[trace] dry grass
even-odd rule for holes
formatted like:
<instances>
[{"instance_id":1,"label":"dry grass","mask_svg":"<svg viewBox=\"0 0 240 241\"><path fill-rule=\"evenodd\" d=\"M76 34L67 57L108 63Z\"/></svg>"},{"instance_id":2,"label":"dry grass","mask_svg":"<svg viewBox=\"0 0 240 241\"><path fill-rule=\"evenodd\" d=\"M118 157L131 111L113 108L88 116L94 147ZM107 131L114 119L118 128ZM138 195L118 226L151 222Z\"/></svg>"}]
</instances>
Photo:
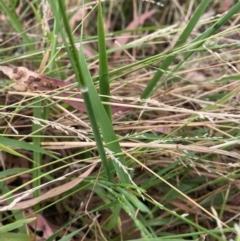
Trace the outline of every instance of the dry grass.
<instances>
[{"instance_id":1,"label":"dry grass","mask_svg":"<svg viewBox=\"0 0 240 241\"><path fill-rule=\"evenodd\" d=\"M107 1L103 10L108 49L129 43L133 47L109 54L109 70L113 71L111 75L111 104L113 108L113 125L130 169L126 169L133 182L133 189L128 192L137 197L150 210L152 214L143 213L140 207L132 217L132 210L120 209L117 203L109 205L117 201L124 203L117 194L109 195L111 189L117 193L119 186L111 185L105 181L92 131L85 109L80 111L65 103L64 100L84 101L73 97L49 96L48 92L40 94L42 98L47 98L43 105L50 105L50 114L48 120L40 120L33 115L33 107L40 96L37 92L17 92L6 86L6 81L1 82L4 90L1 96L1 135L5 137L32 143L34 136L41 136L41 147L52 152L60 160L56 160L43 153L41 163L42 185L38 187L41 192L42 199L38 207L39 227L29 224L32 233L35 228L44 241L62 227L59 237L83 228L70 240L122 240L139 239L148 233L152 234L149 240L153 240L153 232L158 237L189 234L188 240L217 240L202 230L220 230L219 240L229 240L235 237L234 223L238 223L239 215L239 118L239 51L238 34L239 16L235 16L232 21L225 25L199 49L170 77L159 87L149 99L141 101L140 97L163 58L157 58L159 53L168 53L176 42L184 26L196 7L198 1L161 1L166 5L162 8L150 1ZM39 67L44 55L50 44L31 9L24 13L25 0L15 8L22 18L22 26L34 40L37 47L33 58L3 13L1 15L2 40L1 65L24 66L34 71ZM1 160L2 171L20 167L19 172L2 177L2 195L14 189L14 196L28 192L13 209L21 213L23 208L28 208L24 215L28 216L32 211L34 197L31 191L35 186L31 184L33 164L21 156L17 156L2 151ZM83 16L86 18L83 30L84 34L84 49L92 75L96 77L98 73L97 43L96 36L96 14L90 13L88 7L95 6L93 2L86 2L87 10L77 10L70 20L72 30L77 27ZM74 81L73 73L60 38L58 36L58 60L54 69L44 73L56 78ZM192 39L200 34L212 24L212 17L223 13L225 1L214 1L192 33ZM189 49L185 44L178 53L174 63L170 66L169 71L173 70ZM2 225L14 222L13 212L1 212ZM14 150L33 160L33 151L19 147ZM68 12L78 8L80 1L69 1ZM122 33L116 32L131 28L130 23L134 29L144 27L144 30ZM43 18L43 23L44 27L51 27L52 22ZM134 188L134 184L147 191L140 194ZM32 129L33 123L41 127L35 134ZM88 172L88 168L96 164L97 168ZM136 19L143 17L144 21L140 24ZM176 236L177 240L183 240L181 236ZM47 225L47 231L40 225ZM2 206L9 206L5 201ZM80 173L85 175L83 181ZM140 198L145 196L145 202ZM79 34L79 27L75 35ZM30 203L23 203L24 199ZM188 221L183 218L187 215ZM52 196L54 190L57 194Z\"/></svg>"}]
</instances>

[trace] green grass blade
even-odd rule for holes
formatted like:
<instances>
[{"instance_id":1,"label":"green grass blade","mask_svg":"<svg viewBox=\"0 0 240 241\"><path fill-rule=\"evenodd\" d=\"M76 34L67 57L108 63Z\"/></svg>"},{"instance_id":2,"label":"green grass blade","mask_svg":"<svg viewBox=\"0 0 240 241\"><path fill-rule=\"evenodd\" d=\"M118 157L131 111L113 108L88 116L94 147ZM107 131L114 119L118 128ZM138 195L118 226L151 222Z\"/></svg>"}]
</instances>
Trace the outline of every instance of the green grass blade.
<instances>
[{"instance_id":1,"label":"green grass blade","mask_svg":"<svg viewBox=\"0 0 240 241\"><path fill-rule=\"evenodd\" d=\"M28 160L30 160L30 159L18 152L0 143L0 150L1 150L8 153L13 155L16 156L22 157Z\"/></svg>"},{"instance_id":2,"label":"green grass blade","mask_svg":"<svg viewBox=\"0 0 240 241\"><path fill-rule=\"evenodd\" d=\"M101 130L106 147L110 150L115 157L116 157L117 154L117 159L113 157L111 159L117 173L121 181L125 183L129 183L129 177L123 169L126 166L126 164L123 155L121 154L122 152L111 122L108 117L98 95L96 90L94 86L88 69L84 58L84 54L82 48L80 51L80 61L83 69L83 73L86 75L84 76L90 80L87 83L87 87L91 100L96 118ZM120 167L120 166L124 166L124 167Z\"/></svg>"},{"instance_id":3,"label":"green grass blade","mask_svg":"<svg viewBox=\"0 0 240 241\"><path fill-rule=\"evenodd\" d=\"M225 23L236 13L240 10L240 1L237 2L224 16L217 21L214 25L192 41L191 40L190 44L194 43L198 43L193 47L196 49L204 43L207 39L208 38ZM190 51L176 67L177 68L185 61L194 53L194 51L192 52Z\"/></svg>"},{"instance_id":4,"label":"green grass blade","mask_svg":"<svg viewBox=\"0 0 240 241\"><path fill-rule=\"evenodd\" d=\"M66 48L74 70L75 71L79 86L81 90L85 90L86 88L85 77L82 72L78 56L77 50L76 50L72 34L69 25L64 6L63 2L59 2L59 8L63 18L64 25L66 29L67 34L71 47L71 51L70 49L66 39L65 33L64 33L62 28L59 28L61 31L62 36L65 43ZM108 180L112 180L114 178L110 174L112 170L111 165L112 164L107 161L107 159L104 147L101 136L96 119L96 117L94 111L92 107L91 99L89 96L89 92L87 91L82 91L82 94L91 125L97 145L99 153L100 156L102 161L104 170L107 178ZM54 6L54 2L52 2L52 7ZM58 24L60 24L60 21L58 21Z\"/></svg>"},{"instance_id":5,"label":"green grass blade","mask_svg":"<svg viewBox=\"0 0 240 241\"><path fill-rule=\"evenodd\" d=\"M185 43L192 31L198 22L200 18L211 1L209 0L204 0L199 6L193 15L191 19L186 27L180 36L178 40L173 48L175 48ZM147 98L152 94L157 83L159 81L163 74L168 68L174 59L175 59L176 55L169 55L164 61L155 74L143 92L141 96L142 100Z\"/></svg>"},{"instance_id":6,"label":"green grass blade","mask_svg":"<svg viewBox=\"0 0 240 241\"><path fill-rule=\"evenodd\" d=\"M37 218L35 217L33 218L23 219L7 225L5 225L1 227L0 228L0 233L4 233L17 229L19 227L24 226L24 225L29 223L35 220Z\"/></svg>"},{"instance_id":7,"label":"green grass blade","mask_svg":"<svg viewBox=\"0 0 240 241\"><path fill-rule=\"evenodd\" d=\"M189 43L190 45L194 43L195 43L194 48L196 49L201 46L208 37L209 37L227 21L237 12L240 10L240 2L238 2L220 19L210 28L207 30L202 34ZM141 98L145 99L149 97L154 91L154 87L157 86L155 89L159 88L166 80L169 76L170 74L167 75L158 85L157 84L157 83L163 74L167 69L170 65L174 59L176 55L172 55L172 56L167 57L163 64L161 65L159 70L156 73L142 94ZM189 51L180 62L171 72L174 73L191 55L196 51ZM199 9L203 2L202 2L198 9ZM179 42L183 43L183 40ZM195 15L197 11L196 11L194 15Z\"/></svg>"},{"instance_id":8,"label":"green grass blade","mask_svg":"<svg viewBox=\"0 0 240 241\"><path fill-rule=\"evenodd\" d=\"M41 185L41 179L37 178L40 176L40 169L37 167L41 166L42 160L42 154L38 152L34 152L33 154L33 158L34 162L33 165L34 171L32 172L33 178L33 186L36 187ZM38 119L41 119L42 117L42 101L38 101L36 105L33 110L33 116ZM33 141L33 144L36 146L40 147L42 138L38 136L34 136L32 137ZM32 129L33 133L38 134L36 135L41 135L41 131L38 130L41 129L41 126L37 124L33 124ZM37 189L33 194L34 197L38 197L42 194L41 193L40 189ZM35 207L35 211L39 210L40 205L36 205Z\"/></svg>"},{"instance_id":9,"label":"green grass blade","mask_svg":"<svg viewBox=\"0 0 240 241\"><path fill-rule=\"evenodd\" d=\"M1 175L3 172L0 183L0 188L1 192L3 195L9 193L10 191L10 190L6 184L5 180L3 180L4 178L2 178L3 177L4 177L4 173L7 174L11 173L12 172L10 171L14 169L9 169L10 170L6 170L2 172L1 171ZM18 211L14 210L12 210L12 215L15 219L16 220L22 220L24 218L22 213ZM6 199L6 202L9 206L14 200L14 198L12 197L10 197ZM26 227L24 226L20 226L19 229L19 231L25 233L26 231ZM19 175L20 172L16 173ZM18 167L17 169L19 169ZM2 240L1 238L0 240Z\"/></svg>"},{"instance_id":10,"label":"green grass blade","mask_svg":"<svg viewBox=\"0 0 240 241\"><path fill-rule=\"evenodd\" d=\"M19 19L14 10L12 10L7 6L3 0L0 0L0 5L1 7L8 17L9 20L11 24L20 35L29 48L29 49L33 51L34 50L34 46L33 44L25 32Z\"/></svg>"},{"instance_id":11,"label":"green grass blade","mask_svg":"<svg viewBox=\"0 0 240 241\"><path fill-rule=\"evenodd\" d=\"M98 147L99 152L102 159L104 169L106 173L112 172L112 166L113 164L121 182L128 183L129 181L129 177L125 170L123 169L126 165L123 155L120 155L121 149L111 123L94 86L86 63L85 58L82 47L80 46L79 56L78 56L68 22L65 9L63 4L60 0L59 5L61 11L68 37L71 47L72 52L68 52L70 57L73 68L74 68L79 85L83 93L82 94L92 127L93 129L97 123L98 123L101 129L102 135L107 148L109 149L110 153L107 153L111 156L112 162L108 162L106 159L102 141L98 142L99 138L99 132L98 128L94 129L93 130L96 140ZM65 41L65 45L68 50L68 46ZM118 158L117 158L113 155L118 155ZM113 180L113 176L111 176L111 180Z\"/></svg>"},{"instance_id":12,"label":"green grass blade","mask_svg":"<svg viewBox=\"0 0 240 241\"><path fill-rule=\"evenodd\" d=\"M13 169L8 169L0 172L0 179L4 178L11 175L18 174L25 171L30 170L27 168L11 168Z\"/></svg>"},{"instance_id":13,"label":"green grass blade","mask_svg":"<svg viewBox=\"0 0 240 241\"><path fill-rule=\"evenodd\" d=\"M7 232L5 233L0 233L0 240L3 241L31 241L32 239L28 234L24 233L19 233Z\"/></svg>"},{"instance_id":14,"label":"green grass blade","mask_svg":"<svg viewBox=\"0 0 240 241\"><path fill-rule=\"evenodd\" d=\"M12 139L4 137L0 137L0 143L4 143L7 146L18 148L20 148L26 150L43 154L45 154L55 159L58 159L58 157L51 153L52 152L47 151L39 146L36 146L32 144L30 144L26 142Z\"/></svg>"},{"instance_id":15,"label":"green grass blade","mask_svg":"<svg viewBox=\"0 0 240 241\"><path fill-rule=\"evenodd\" d=\"M83 228L81 228L76 230L75 230L69 234L67 235L66 235L60 239L58 240L61 241L66 241L70 240L73 236L81 232Z\"/></svg>"},{"instance_id":16,"label":"green grass blade","mask_svg":"<svg viewBox=\"0 0 240 241\"><path fill-rule=\"evenodd\" d=\"M240 10L240 2L238 2L221 18L210 28L190 42L189 45L193 46L195 50L196 49L199 48L210 36L214 34L214 32L218 29L225 23L236 13ZM179 68L195 51L189 51L184 57L171 72L172 73L168 74L167 75L157 86L158 89L164 82L165 82L167 78Z\"/></svg>"},{"instance_id":17,"label":"green grass blade","mask_svg":"<svg viewBox=\"0 0 240 241\"><path fill-rule=\"evenodd\" d=\"M105 37L103 21L101 3L101 1L99 1L98 6L98 40L99 60L99 79L100 93L102 102L110 102L110 88L109 79L108 62L106 48ZM108 115L110 120L112 115L111 112L111 105L104 105L104 107Z\"/></svg>"}]
</instances>

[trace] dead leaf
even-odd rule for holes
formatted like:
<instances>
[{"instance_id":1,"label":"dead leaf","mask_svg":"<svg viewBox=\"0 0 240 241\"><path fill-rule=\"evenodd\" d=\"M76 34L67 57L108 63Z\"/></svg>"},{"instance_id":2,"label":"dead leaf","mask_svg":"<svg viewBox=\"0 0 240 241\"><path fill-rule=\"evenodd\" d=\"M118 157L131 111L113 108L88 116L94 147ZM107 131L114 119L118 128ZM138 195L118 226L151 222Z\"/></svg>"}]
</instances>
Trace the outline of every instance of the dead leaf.
<instances>
[{"instance_id":1,"label":"dead leaf","mask_svg":"<svg viewBox=\"0 0 240 241\"><path fill-rule=\"evenodd\" d=\"M153 15L156 11L157 10L151 10L141 15L136 19L131 22L127 27L126 30L130 30L135 29L140 25L144 23L144 21ZM123 45L127 43L129 38L131 35L131 33L125 33L115 39L114 47L119 47L119 45ZM121 54L122 50L119 50L115 52L113 57L114 59L118 59Z\"/></svg>"},{"instance_id":2,"label":"dead leaf","mask_svg":"<svg viewBox=\"0 0 240 241\"><path fill-rule=\"evenodd\" d=\"M32 221L29 223L27 224L33 229L31 230L42 231L43 233L42 238L48 239L52 234L53 236L53 232L49 225L47 221L41 214L37 214L37 216L34 212L33 209L29 209L25 211L25 215L29 218L30 217L36 217L36 220Z\"/></svg>"},{"instance_id":3,"label":"dead leaf","mask_svg":"<svg viewBox=\"0 0 240 241\"><path fill-rule=\"evenodd\" d=\"M188 79L189 82L193 83L197 84L195 83L200 83L206 80L206 76L202 73L198 71L194 71L187 73L185 77L187 79Z\"/></svg>"},{"instance_id":4,"label":"dead leaf","mask_svg":"<svg viewBox=\"0 0 240 241\"><path fill-rule=\"evenodd\" d=\"M0 210L0 211L13 210L20 210L24 209L29 208L47 199L55 197L71 189L77 185L81 182L87 177L88 177L93 170L95 168L96 164L94 164L85 172L75 179L69 182L52 189L47 192L36 198L33 198L29 200L16 203L13 201L10 205L1 207Z\"/></svg>"},{"instance_id":5,"label":"dead leaf","mask_svg":"<svg viewBox=\"0 0 240 241\"><path fill-rule=\"evenodd\" d=\"M71 29L74 30L75 25L78 25L81 20L86 16L87 12L87 8L81 8L77 10L73 15L70 20L69 23Z\"/></svg>"},{"instance_id":6,"label":"dead leaf","mask_svg":"<svg viewBox=\"0 0 240 241\"><path fill-rule=\"evenodd\" d=\"M48 93L49 95L54 94L58 96L67 97L72 97L79 99L83 99L78 88L77 87L74 91L69 88L73 84L68 81L64 81L53 78L39 74L28 69L24 67L15 67L13 68L5 66L0 66L0 70L12 80L16 83L13 88L17 91L22 92L31 91L43 91ZM86 112L84 104L76 101L68 100L63 101L80 111ZM122 111L122 112L130 109L131 108L117 107L112 107L113 114ZM54 91L61 89L59 88L66 89L64 92L56 94Z\"/></svg>"},{"instance_id":7,"label":"dead leaf","mask_svg":"<svg viewBox=\"0 0 240 241\"><path fill-rule=\"evenodd\" d=\"M223 13L229 10L234 3L234 1L232 0L222 0L224 1L219 1L221 2L220 6L218 10L218 13Z\"/></svg>"},{"instance_id":8,"label":"dead leaf","mask_svg":"<svg viewBox=\"0 0 240 241\"><path fill-rule=\"evenodd\" d=\"M14 89L18 91L26 91L30 85L31 81L32 83L34 79L39 79L39 74L36 73L28 70L27 68L23 67L15 67L13 68L5 66L0 66L0 70L12 80L16 83L15 84Z\"/></svg>"}]
</instances>

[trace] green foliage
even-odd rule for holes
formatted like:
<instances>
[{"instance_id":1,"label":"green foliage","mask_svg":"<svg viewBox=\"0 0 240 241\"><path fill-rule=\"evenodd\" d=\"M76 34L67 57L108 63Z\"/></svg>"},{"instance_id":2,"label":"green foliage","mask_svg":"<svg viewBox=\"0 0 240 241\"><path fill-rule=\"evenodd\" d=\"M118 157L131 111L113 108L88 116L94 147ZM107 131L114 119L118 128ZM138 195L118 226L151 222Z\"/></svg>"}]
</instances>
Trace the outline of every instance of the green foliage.
<instances>
[{"instance_id":1,"label":"green foliage","mask_svg":"<svg viewBox=\"0 0 240 241\"><path fill-rule=\"evenodd\" d=\"M114 240L198 240L209 239L223 241L239 237L239 229L236 225L238 190L236 186L239 178L238 148L239 142L238 79L239 45L237 41L239 1L224 14L217 15L217 6L224 7L220 2L206 0L196 1L163 1L164 9L152 1L87 1L80 6L66 1L33 1L16 15L17 1L0 1L3 32L8 36L13 32L16 39L3 36L0 65L24 66L34 71L39 68L41 73L65 84L56 88L49 83L39 83L47 89L43 91L28 91L22 93L12 90L1 75L0 82L4 91L9 89L9 97L3 91L0 110L1 129L0 134L1 164L0 181L1 197L0 240L29 240L27 224L33 220L23 216L22 208L33 208L36 214L41 213L47 222L57 222L58 230L45 240L52 241L57 237L62 241L71 239ZM214 16L205 18L213 10ZM12 231L16 229L20 232L17 236Z\"/></svg>"}]
</instances>

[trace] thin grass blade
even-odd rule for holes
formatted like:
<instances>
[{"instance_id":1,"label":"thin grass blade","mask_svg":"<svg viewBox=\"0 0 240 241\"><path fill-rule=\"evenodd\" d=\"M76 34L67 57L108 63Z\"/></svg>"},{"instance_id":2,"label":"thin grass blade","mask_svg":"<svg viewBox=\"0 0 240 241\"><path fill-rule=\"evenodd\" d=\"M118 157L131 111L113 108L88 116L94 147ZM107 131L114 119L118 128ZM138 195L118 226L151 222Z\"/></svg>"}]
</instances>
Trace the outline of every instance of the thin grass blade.
<instances>
[{"instance_id":1,"label":"thin grass blade","mask_svg":"<svg viewBox=\"0 0 240 241\"><path fill-rule=\"evenodd\" d=\"M173 49L185 43L192 31L198 22L200 18L211 1L209 0L204 0L199 6L193 15L191 19L186 27L180 36ZM159 81L163 74L168 68L171 64L174 59L175 59L176 55L169 55L164 61L155 74L143 92L141 96L142 100L147 98L152 94L157 83Z\"/></svg>"},{"instance_id":2,"label":"thin grass blade","mask_svg":"<svg viewBox=\"0 0 240 241\"><path fill-rule=\"evenodd\" d=\"M108 144L107 147L109 150L109 155L113 156L112 153L117 154L121 153L121 149L119 145L115 134L111 123L101 102L96 90L93 84L92 79L88 70L82 48L80 45L80 55L78 56L73 39L72 33L71 32L63 3L59 1L59 5L63 19L64 24L71 47L71 52L66 41L64 33L62 32L63 39L65 39L65 45L68 51L68 55L70 59L76 75L82 94L89 118L93 131L101 158L106 175L108 179L113 181L113 164L119 177L122 182L129 182L128 176L121 167L126 165L125 164L123 156L113 162L107 161L105 150L98 127L98 123L99 124L105 143L112 142L115 144Z\"/></svg>"},{"instance_id":3,"label":"thin grass blade","mask_svg":"<svg viewBox=\"0 0 240 241\"><path fill-rule=\"evenodd\" d=\"M210 28L190 42L189 41L189 45L191 45L196 49L202 45L207 39L208 38L225 23L236 13L240 10L240 2L238 2L221 18ZM167 69L168 68L163 68L159 67L164 71L158 70L155 75L146 88L141 97L144 99L149 97L154 91L154 87L156 89L160 87L172 73L174 73L191 55L196 51L189 51L184 57L171 72L171 73L166 76L158 85L157 83L159 79L160 79L162 75ZM170 62L168 66L166 65L167 67L171 64ZM147 87L151 85L151 88ZM159 73L158 77L157 73ZM168 57L171 58L171 57L172 56Z\"/></svg>"},{"instance_id":4,"label":"thin grass blade","mask_svg":"<svg viewBox=\"0 0 240 241\"><path fill-rule=\"evenodd\" d=\"M60 0L59 5L63 19L64 24L70 44L72 51L68 51L70 59L74 69L82 94L84 101L93 130L96 141L106 175L109 177L109 173L111 173L111 177L110 180L113 180L113 171L112 167L113 165L118 175L121 182L127 183L130 181L126 169L126 164L123 156L121 153L121 149L116 136L111 122L102 104L97 92L95 88L86 63L85 58L83 51L82 46L80 46L79 55L77 53L69 25L64 5ZM108 149L108 153L113 162L107 161L105 151L98 128L97 127L97 123L100 127L103 137L104 141ZM65 47L69 50L67 43L65 41ZM63 39L65 37L62 31Z\"/></svg>"},{"instance_id":5,"label":"thin grass blade","mask_svg":"<svg viewBox=\"0 0 240 241\"><path fill-rule=\"evenodd\" d=\"M103 102L110 102L110 88L109 79L108 62L106 49L105 36L104 29L102 12L101 1L99 1L98 6L98 40L99 60L99 81L101 100ZM104 107L108 115L110 120L111 120L112 116L111 105L104 105Z\"/></svg>"},{"instance_id":6,"label":"thin grass blade","mask_svg":"<svg viewBox=\"0 0 240 241\"><path fill-rule=\"evenodd\" d=\"M34 50L34 46L33 44L26 33L25 32L20 21L19 20L18 16L16 15L15 11L11 11L11 9L7 6L3 0L0 0L0 6L6 14L7 15L9 20L11 24L20 35L26 44L29 48L29 49L33 51Z\"/></svg>"}]
</instances>

